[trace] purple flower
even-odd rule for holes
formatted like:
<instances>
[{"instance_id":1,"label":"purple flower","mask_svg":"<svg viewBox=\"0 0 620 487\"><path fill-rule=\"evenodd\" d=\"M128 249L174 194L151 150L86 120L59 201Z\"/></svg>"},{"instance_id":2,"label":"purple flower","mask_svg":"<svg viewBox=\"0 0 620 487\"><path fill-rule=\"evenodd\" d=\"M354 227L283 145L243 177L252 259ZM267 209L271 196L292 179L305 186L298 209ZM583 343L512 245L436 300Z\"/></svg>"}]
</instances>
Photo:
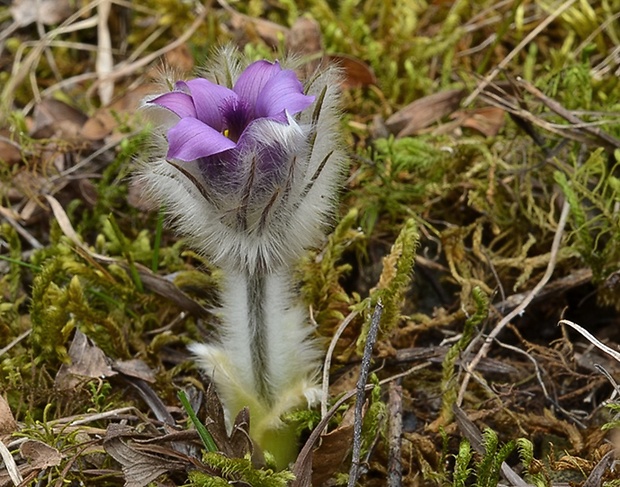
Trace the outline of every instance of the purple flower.
<instances>
[{"instance_id":1,"label":"purple flower","mask_svg":"<svg viewBox=\"0 0 620 487\"><path fill-rule=\"evenodd\" d=\"M283 150L276 140L257 140L256 134L263 132L257 125L278 123L284 125L291 125L291 116L302 111L314 102L315 97L304 95L302 85L293 71L282 69L278 62L258 61L249 65L241 74L232 89L214 83L204 78L176 82L176 90L153 99L150 103L163 107L178 115L180 119L167 133L169 149L166 158L188 162L198 160L205 174L234 171L242 155L252 151L262 153L269 167L278 164L279 153ZM231 166L217 168L212 166Z\"/></svg>"}]
</instances>

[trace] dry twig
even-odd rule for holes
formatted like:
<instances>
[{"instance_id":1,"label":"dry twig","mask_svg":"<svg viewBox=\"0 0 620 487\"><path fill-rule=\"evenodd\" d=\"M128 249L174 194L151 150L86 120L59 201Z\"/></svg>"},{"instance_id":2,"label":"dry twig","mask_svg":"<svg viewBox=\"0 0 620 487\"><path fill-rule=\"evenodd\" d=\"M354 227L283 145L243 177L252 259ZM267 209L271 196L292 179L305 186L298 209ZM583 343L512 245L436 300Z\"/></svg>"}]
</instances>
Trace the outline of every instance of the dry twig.
<instances>
[{"instance_id":1,"label":"dry twig","mask_svg":"<svg viewBox=\"0 0 620 487\"><path fill-rule=\"evenodd\" d=\"M363 420L363 409L365 398L366 385L370 370L372 356L372 352L377 336L380 322L383 311L383 305L379 299L373 313L365 345L362 359L360 375L357 384L353 445L352 462L349 475L348 487L354 487L359 476L361 447L362 437L361 439Z\"/></svg>"}]
</instances>

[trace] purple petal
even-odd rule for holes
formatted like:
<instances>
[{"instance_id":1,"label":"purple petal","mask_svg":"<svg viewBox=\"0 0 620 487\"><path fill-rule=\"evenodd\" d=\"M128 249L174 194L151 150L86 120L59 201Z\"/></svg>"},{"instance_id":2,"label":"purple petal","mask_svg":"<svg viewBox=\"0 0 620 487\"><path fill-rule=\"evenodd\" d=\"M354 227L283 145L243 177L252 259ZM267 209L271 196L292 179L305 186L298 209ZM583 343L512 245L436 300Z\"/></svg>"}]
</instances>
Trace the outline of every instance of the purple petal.
<instances>
[{"instance_id":1,"label":"purple petal","mask_svg":"<svg viewBox=\"0 0 620 487\"><path fill-rule=\"evenodd\" d=\"M197 119L196 118L183 118L173 127L169 130L167 135L169 144L169 148L167 157L171 159L176 159L187 162L196 160L200 158L223 152L236 147L235 143L213 128Z\"/></svg>"},{"instance_id":2,"label":"purple petal","mask_svg":"<svg viewBox=\"0 0 620 487\"><path fill-rule=\"evenodd\" d=\"M188 117L196 117L196 111L191 97L185 93L177 92L168 92L150 101L149 103L156 104L173 112L181 118Z\"/></svg>"},{"instance_id":3,"label":"purple petal","mask_svg":"<svg viewBox=\"0 0 620 487\"><path fill-rule=\"evenodd\" d=\"M278 62L273 63L263 60L250 64L240 75L234 86L234 92L238 94L240 98L253 107L257 103L259 95L268 82L273 78L279 74L282 70Z\"/></svg>"},{"instance_id":4,"label":"purple petal","mask_svg":"<svg viewBox=\"0 0 620 487\"><path fill-rule=\"evenodd\" d=\"M301 83L294 72L290 70L284 70L268 81L261 92L256 103L255 110L255 114L256 118L263 117L273 118L281 122L286 122L285 110L292 115L304 110L314 102L315 96L303 95L303 87Z\"/></svg>"},{"instance_id":5,"label":"purple petal","mask_svg":"<svg viewBox=\"0 0 620 487\"><path fill-rule=\"evenodd\" d=\"M237 95L234 91L203 78L198 78L185 82L191 93L196 110L196 118L218 131L223 131L223 125L222 116L220 108L225 100L232 98L236 99Z\"/></svg>"}]
</instances>

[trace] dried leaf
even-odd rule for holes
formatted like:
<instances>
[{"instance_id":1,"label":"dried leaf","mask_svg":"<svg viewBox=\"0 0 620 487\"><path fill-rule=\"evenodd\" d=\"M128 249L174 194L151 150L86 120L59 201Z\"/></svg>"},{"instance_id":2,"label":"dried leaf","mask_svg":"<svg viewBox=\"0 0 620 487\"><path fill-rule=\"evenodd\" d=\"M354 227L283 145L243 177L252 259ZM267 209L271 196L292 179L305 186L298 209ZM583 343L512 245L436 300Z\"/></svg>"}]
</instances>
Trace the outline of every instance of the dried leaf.
<instances>
[{"instance_id":1,"label":"dried leaf","mask_svg":"<svg viewBox=\"0 0 620 487\"><path fill-rule=\"evenodd\" d=\"M20 471L17 466L15 460L4 443L0 439L0 458L7 472L6 474L0 470L0 487L19 485L24 481Z\"/></svg>"},{"instance_id":2,"label":"dried leaf","mask_svg":"<svg viewBox=\"0 0 620 487\"><path fill-rule=\"evenodd\" d=\"M220 448L222 452L229 456L234 456L232 450L229 446L229 437L227 432L223 408L221 402L212 384L208 386L205 396L205 401L207 420L205 420L205 424L215 443Z\"/></svg>"},{"instance_id":3,"label":"dried leaf","mask_svg":"<svg viewBox=\"0 0 620 487\"><path fill-rule=\"evenodd\" d=\"M175 421L168 410L168 409L161 399L157 394L145 381L128 376L125 376L124 379L137 390L141 397L153 412L156 418L163 423L170 425L175 425Z\"/></svg>"},{"instance_id":4,"label":"dried leaf","mask_svg":"<svg viewBox=\"0 0 620 487\"><path fill-rule=\"evenodd\" d=\"M79 133L88 118L83 112L61 101L47 98L35 105L34 112L34 125L31 130L30 136L38 139L55 137L76 142L79 138Z\"/></svg>"},{"instance_id":5,"label":"dried leaf","mask_svg":"<svg viewBox=\"0 0 620 487\"><path fill-rule=\"evenodd\" d=\"M154 371L143 361L139 359L133 359L129 360L121 360L113 362L113 369L126 376L140 379L150 383L154 383L156 379L155 371Z\"/></svg>"},{"instance_id":6,"label":"dried leaf","mask_svg":"<svg viewBox=\"0 0 620 487\"><path fill-rule=\"evenodd\" d=\"M395 113L386 121L386 125L390 132L397 134L397 137L403 137L412 135L438 121L456 110L459 106L466 92L462 89L453 89L432 94L416 100Z\"/></svg>"},{"instance_id":7,"label":"dried leaf","mask_svg":"<svg viewBox=\"0 0 620 487\"><path fill-rule=\"evenodd\" d=\"M359 59L349 55L341 54L327 56L329 61L329 62L340 66L343 71L343 77L342 86L345 88L355 88L377 84L377 79L371 67L367 64Z\"/></svg>"},{"instance_id":8,"label":"dried leaf","mask_svg":"<svg viewBox=\"0 0 620 487\"><path fill-rule=\"evenodd\" d=\"M230 437L230 446L235 455L244 456L248 453L252 454L253 461L256 463L257 459L256 457L257 453L254 449L250 436L250 413L248 408L245 408L240 411L235 419ZM264 459L260 458L260 463L264 463ZM262 458L262 453L259 454Z\"/></svg>"},{"instance_id":9,"label":"dried leaf","mask_svg":"<svg viewBox=\"0 0 620 487\"><path fill-rule=\"evenodd\" d=\"M147 447L142 447L129 443L130 439L136 436L132 428L126 425L110 424L103 442L106 452L121 464L125 479L125 487L144 487L162 475L174 471L183 471L188 466L179 460L146 452Z\"/></svg>"},{"instance_id":10,"label":"dried leaf","mask_svg":"<svg viewBox=\"0 0 620 487\"><path fill-rule=\"evenodd\" d=\"M282 38L286 37L288 30L286 27L264 19L251 17L240 13L236 11L223 1L220 2L231 15L231 28L240 37L247 37L250 41L260 39L270 46L274 48L278 46Z\"/></svg>"},{"instance_id":11,"label":"dried leaf","mask_svg":"<svg viewBox=\"0 0 620 487\"><path fill-rule=\"evenodd\" d=\"M37 440L28 440L20 445L20 454L29 461L29 466L34 469L44 469L53 466L61 465L62 455L57 449Z\"/></svg>"},{"instance_id":12,"label":"dried leaf","mask_svg":"<svg viewBox=\"0 0 620 487\"><path fill-rule=\"evenodd\" d=\"M11 135L9 131L4 129L0 131L0 163L10 166L16 164L20 163L22 159L22 155L18 144L10 142L11 138Z\"/></svg>"},{"instance_id":13,"label":"dried leaf","mask_svg":"<svg viewBox=\"0 0 620 487\"><path fill-rule=\"evenodd\" d=\"M462 127L470 128L479 132L488 137L497 135L505 123L505 110L495 107L483 107L475 109L454 112L452 118L456 119Z\"/></svg>"},{"instance_id":14,"label":"dried leaf","mask_svg":"<svg viewBox=\"0 0 620 487\"><path fill-rule=\"evenodd\" d=\"M339 469L351 450L354 425L354 408L349 408L344 415L341 424L334 430L321 436L321 441L320 445L313 453L312 485L321 485L332 477Z\"/></svg>"},{"instance_id":15,"label":"dried leaf","mask_svg":"<svg viewBox=\"0 0 620 487\"><path fill-rule=\"evenodd\" d=\"M63 364L60 368L55 379L55 383L57 387L64 390L73 388L80 381L79 377L100 378L109 377L117 374L112 369L109 360L101 349L94 344L86 335L79 330L76 331L68 352L71 360L71 365Z\"/></svg>"},{"instance_id":16,"label":"dried leaf","mask_svg":"<svg viewBox=\"0 0 620 487\"><path fill-rule=\"evenodd\" d=\"M114 131L119 126L119 120L123 120L123 115L129 114L133 116L140 106L142 99L147 95L155 93L157 89L156 85L147 84L143 84L132 90L128 91L109 105L98 110L84 123L79 136L91 141L98 141L103 139Z\"/></svg>"}]
</instances>

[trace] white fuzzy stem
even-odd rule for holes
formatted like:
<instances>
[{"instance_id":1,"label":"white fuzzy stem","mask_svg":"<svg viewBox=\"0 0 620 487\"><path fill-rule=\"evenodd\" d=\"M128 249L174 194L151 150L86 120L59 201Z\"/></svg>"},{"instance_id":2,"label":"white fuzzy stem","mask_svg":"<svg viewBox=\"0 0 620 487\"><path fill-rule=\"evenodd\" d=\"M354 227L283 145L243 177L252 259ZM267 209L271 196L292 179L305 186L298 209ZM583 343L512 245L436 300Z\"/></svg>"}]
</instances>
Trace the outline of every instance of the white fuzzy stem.
<instances>
[{"instance_id":1,"label":"white fuzzy stem","mask_svg":"<svg viewBox=\"0 0 620 487\"><path fill-rule=\"evenodd\" d=\"M318 397L316 378L319 367L320 351L311 338L312 329L286 269L282 268L276 271L251 273L244 271L229 269L221 273L224 277L221 294L222 307L221 312L222 322L219 328L219 343L190 345L199 363L213 378L231 417L244 406L258 406L263 412L264 428L277 428L280 423L280 415L292 408L314 402Z\"/></svg>"}]
</instances>

